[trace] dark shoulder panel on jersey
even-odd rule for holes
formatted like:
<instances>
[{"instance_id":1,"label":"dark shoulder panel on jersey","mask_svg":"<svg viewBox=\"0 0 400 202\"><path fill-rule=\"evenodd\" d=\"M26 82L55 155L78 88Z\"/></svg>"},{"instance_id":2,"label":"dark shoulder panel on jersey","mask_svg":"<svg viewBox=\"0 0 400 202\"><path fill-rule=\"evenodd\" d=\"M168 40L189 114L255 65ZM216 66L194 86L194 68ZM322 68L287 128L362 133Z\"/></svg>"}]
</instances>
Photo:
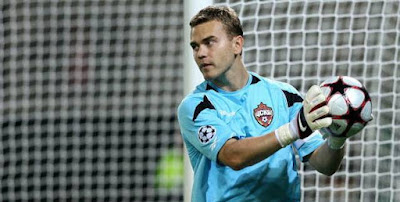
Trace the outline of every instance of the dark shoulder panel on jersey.
<instances>
[{"instance_id":1,"label":"dark shoulder panel on jersey","mask_svg":"<svg viewBox=\"0 0 400 202\"><path fill-rule=\"evenodd\" d=\"M206 96L204 96L203 99L204 100L197 105L193 115L193 119L191 120L195 121L197 117L200 113L202 111L206 109L215 109L215 108Z\"/></svg>"},{"instance_id":2,"label":"dark shoulder panel on jersey","mask_svg":"<svg viewBox=\"0 0 400 202\"><path fill-rule=\"evenodd\" d=\"M206 90L213 90L217 92L217 90L208 84L207 83Z\"/></svg>"},{"instance_id":3,"label":"dark shoulder panel on jersey","mask_svg":"<svg viewBox=\"0 0 400 202\"><path fill-rule=\"evenodd\" d=\"M294 105L294 103L298 102L302 102L304 100L297 94L296 94L283 90L282 90L284 93L286 97L288 103L288 107L290 107Z\"/></svg>"},{"instance_id":4,"label":"dark shoulder panel on jersey","mask_svg":"<svg viewBox=\"0 0 400 202\"><path fill-rule=\"evenodd\" d=\"M259 82L261 80L255 76L252 75L252 80L251 84L255 84Z\"/></svg>"}]
</instances>

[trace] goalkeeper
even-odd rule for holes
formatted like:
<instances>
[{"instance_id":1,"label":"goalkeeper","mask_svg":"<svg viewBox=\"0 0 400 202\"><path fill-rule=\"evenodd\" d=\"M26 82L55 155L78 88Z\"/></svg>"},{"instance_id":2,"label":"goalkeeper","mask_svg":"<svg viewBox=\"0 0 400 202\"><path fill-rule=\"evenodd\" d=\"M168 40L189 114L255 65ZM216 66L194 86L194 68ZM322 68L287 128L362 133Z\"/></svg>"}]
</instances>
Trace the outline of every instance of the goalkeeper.
<instances>
[{"instance_id":1,"label":"goalkeeper","mask_svg":"<svg viewBox=\"0 0 400 202\"><path fill-rule=\"evenodd\" d=\"M193 56L205 79L197 88L182 101L178 108L178 117L182 135L194 170L194 178L192 194L192 202L213 201L300 201L300 182L297 171L295 154L297 154L302 162L308 162L318 171L326 175L331 175L336 172L343 158L345 138L340 139L330 136L326 142L317 130L331 125L332 119L327 116L329 109L325 103L325 98L318 86L312 86L306 94L304 101L296 89L290 85L265 78L246 70L241 56L244 42L242 27L238 16L231 8L210 6L202 10L191 19L191 40L190 44L193 49Z\"/></svg>"}]
</instances>

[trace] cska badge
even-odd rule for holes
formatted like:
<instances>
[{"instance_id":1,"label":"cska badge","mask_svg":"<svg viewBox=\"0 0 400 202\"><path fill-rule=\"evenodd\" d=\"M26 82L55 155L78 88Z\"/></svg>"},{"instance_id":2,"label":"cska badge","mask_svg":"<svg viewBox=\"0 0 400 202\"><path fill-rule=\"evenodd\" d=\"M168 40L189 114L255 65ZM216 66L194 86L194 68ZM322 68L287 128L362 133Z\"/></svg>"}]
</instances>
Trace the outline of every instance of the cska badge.
<instances>
[{"instance_id":1,"label":"cska badge","mask_svg":"<svg viewBox=\"0 0 400 202\"><path fill-rule=\"evenodd\" d=\"M266 127L268 127L272 121L273 117L273 112L272 108L268 107L268 106L261 102L253 111L254 116L258 123L263 126Z\"/></svg>"}]
</instances>

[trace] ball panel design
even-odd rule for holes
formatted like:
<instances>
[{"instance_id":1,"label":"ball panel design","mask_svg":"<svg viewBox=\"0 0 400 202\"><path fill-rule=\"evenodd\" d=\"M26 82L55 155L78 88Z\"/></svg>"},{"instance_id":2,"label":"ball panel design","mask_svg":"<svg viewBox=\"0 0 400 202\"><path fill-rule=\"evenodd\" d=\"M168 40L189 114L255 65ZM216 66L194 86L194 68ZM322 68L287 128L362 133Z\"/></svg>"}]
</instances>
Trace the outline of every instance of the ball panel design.
<instances>
[{"instance_id":1,"label":"ball panel design","mask_svg":"<svg viewBox=\"0 0 400 202\"><path fill-rule=\"evenodd\" d=\"M329 84L336 83L338 81L339 77L333 77L329 78L322 83L321 85Z\"/></svg>"},{"instance_id":2,"label":"ball panel design","mask_svg":"<svg viewBox=\"0 0 400 202\"><path fill-rule=\"evenodd\" d=\"M342 137L348 137L357 133L364 128L368 121L372 120L372 103L367 91L359 81L351 77L345 76L337 76L328 79L321 84L321 89L323 93L327 98L327 104L330 108L330 113L332 117L332 124L328 128L320 129L335 136Z\"/></svg>"},{"instance_id":3,"label":"ball panel design","mask_svg":"<svg viewBox=\"0 0 400 202\"><path fill-rule=\"evenodd\" d=\"M345 99L344 98L341 94L335 94L331 96L328 102L328 106L331 110L331 114L334 115L343 115L347 113L348 111L348 106Z\"/></svg>"},{"instance_id":4,"label":"ball panel design","mask_svg":"<svg viewBox=\"0 0 400 202\"><path fill-rule=\"evenodd\" d=\"M330 87L324 86L321 87L321 88L323 95L325 95L327 98L331 93L332 91Z\"/></svg>"},{"instance_id":5,"label":"ball panel design","mask_svg":"<svg viewBox=\"0 0 400 202\"><path fill-rule=\"evenodd\" d=\"M361 118L365 121L367 122L373 119L372 114L372 105L371 101L367 101L365 105L361 111Z\"/></svg>"},{"instance_id":6,"label":"ball panel design","mask_svg":"<svg viewBox=\"0 0 400 202\"><path fill-rule=\"evenodd\" d=\"M364 86L360 83L362 82L360 82L354 78L346 76L342 76L343 83L344 83L351 86L356 86L360 88L361 88Z\"/></svg>"},{"instance_id":7,"label":"ball panel design","mask_svg":"<svg viewBox=\"0 0 400 202\"><path fill-rule=\"evenodd\" d=\"M349 129L348 133L347 131L347 136L350 136L355 134L362 130L365 126L364 124L358 123L354 123Z\"/></svg>"},{"instance_id":8,"label":"ball panel design","mask_svg":"<svg viewBox=\"0 0 400 202\"><path fill-rule=\"evenodd\" d=\"M345 92L345 95L348 100L349 100L349 104L354 108L358 108L364 103L365 97L364 93L360 90L356 88L347 88Z\"/></svg>"},{"instance_id":9,"label":"ball panel design","mask_svg":"<svg viewBox=\"0 0 400 202\"><path fill-rule=\"evenodd\" d=\"M339 135L343 133L346 129L348 125L348 122L346 120L340 119L333 119L333 121L330 127L329 128L334 134L335 135Z\"/></svg>"}]
</instances>

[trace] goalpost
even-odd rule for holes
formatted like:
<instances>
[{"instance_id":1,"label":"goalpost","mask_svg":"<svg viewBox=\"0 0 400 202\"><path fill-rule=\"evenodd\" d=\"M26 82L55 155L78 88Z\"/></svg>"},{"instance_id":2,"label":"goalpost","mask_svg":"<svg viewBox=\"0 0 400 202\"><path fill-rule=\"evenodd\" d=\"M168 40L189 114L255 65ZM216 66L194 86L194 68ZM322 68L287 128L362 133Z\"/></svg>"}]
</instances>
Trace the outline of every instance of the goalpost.
<instances>
[{"instance_id":1,"label":"goalpost","mask_svg":"<svg viewBox=\"0 0 400 202\"><path fill-rule=\"evenodd\" d=\"M184 1L184 31L183 52L183 56L184 74L183 72L184 85L183 94L186 95L195 89L194 88L204 80L202 75L200 71L198 70L197 65L193 59L192 50L190 46L190 27L189 23L191 18L201 9L207 6L212 4L212 0L203 0L201 1ZM186 148L184 148L185 155L184 156L184 179L183 185L184 202L191 202L191 192L193 180L193 173L189 158L187 152Z\"/></svg>"}]
</instances>

